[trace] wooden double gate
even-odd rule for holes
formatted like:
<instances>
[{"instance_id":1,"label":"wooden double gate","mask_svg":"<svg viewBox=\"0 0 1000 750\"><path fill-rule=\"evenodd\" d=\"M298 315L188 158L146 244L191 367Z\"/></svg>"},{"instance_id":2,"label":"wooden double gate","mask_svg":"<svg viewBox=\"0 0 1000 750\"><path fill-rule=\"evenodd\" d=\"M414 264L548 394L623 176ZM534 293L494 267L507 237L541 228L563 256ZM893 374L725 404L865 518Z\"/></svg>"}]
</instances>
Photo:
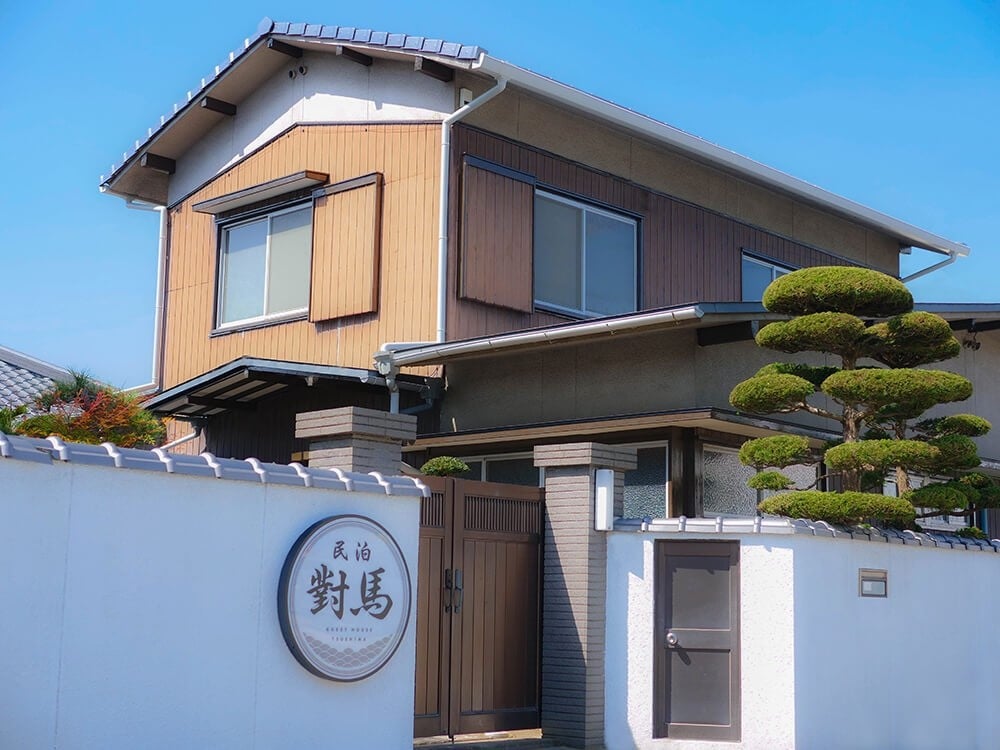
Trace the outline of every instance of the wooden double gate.
<instances>
[{"instance_id":1,"label":"wooden double gate","mask_svg":"<svg viewBox=\"0 0 1000 750\"><path fill-rule=\"evenodd\" d=\"M422 501L417 596L417 643L415 701L415 737L446 735L538 727L539 723L541 548L544 498L541 489L475 481L430 477L425 480L433 494Z\"/></svg>"}]
</instances>

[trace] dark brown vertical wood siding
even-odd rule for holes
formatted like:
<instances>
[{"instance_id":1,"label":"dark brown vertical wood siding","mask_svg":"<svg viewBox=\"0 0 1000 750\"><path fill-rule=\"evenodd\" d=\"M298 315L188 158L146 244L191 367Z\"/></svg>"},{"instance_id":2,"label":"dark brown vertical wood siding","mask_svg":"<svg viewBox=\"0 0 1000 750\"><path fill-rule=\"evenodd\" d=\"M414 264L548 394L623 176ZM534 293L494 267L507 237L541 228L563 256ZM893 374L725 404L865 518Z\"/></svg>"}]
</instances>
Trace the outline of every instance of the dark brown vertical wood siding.
<instances>
[{"instance_id":1,"label":"dark brown vertical wood siding","mask_svg":"<svg viewBox=\"0 0 1000 750\"><path fill-rule=\"evenodd\" d=\"M309 321L318 322L372 312L378 310L379 274L379 254L381 227L381 175L373 175L370 182L318 197L315 202L313 225L313 243Z\"/></svg>"},{"instance_id":2,"label":"dark brown vertical wood siding","mask_svg":"<svg viewBox=\"0 0 1000 750\"><path fill-rule=\"evenodd\" d=\"M697 302L741 301L741 253L745 250L790 266L849 265L851 261L649 189L626 180L465 125L455 127L451 170L449 266L458 267L461 230L461 191L458 187L464 160L468 155L535 178L540 188L549 188L641 217L640 310ZM565 322L565 318L545 312L529 312L482 304L468 294L458 295L459 274L452 272L449 281L448 339L460 339Z\"/></svg>"},{"instance_id":3,"label":"dark brown vertical wood siding","mask_svg":"<svg viewBox=\"0 0 1000 750\"><path fill-rule=\"evenodd\" d=\"M464 298L527 313L531 312L533 304L532 281L532 240L534 189L533 183L465 162L462 175L462 218L461 225L460 294Z\"/></svg>"}]
</instances>

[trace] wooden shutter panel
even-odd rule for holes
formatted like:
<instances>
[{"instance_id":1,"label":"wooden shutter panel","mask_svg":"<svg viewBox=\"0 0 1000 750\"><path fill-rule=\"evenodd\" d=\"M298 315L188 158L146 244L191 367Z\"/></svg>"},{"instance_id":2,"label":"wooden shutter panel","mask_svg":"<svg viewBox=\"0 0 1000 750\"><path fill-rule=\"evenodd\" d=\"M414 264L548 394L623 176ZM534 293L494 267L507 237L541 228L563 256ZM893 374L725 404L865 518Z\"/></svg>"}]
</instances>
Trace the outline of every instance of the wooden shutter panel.
<instances>
[{"instance_id":1,"label":"wooden shutter panel","mask_svg":"<svg viewBox=\"0 0 1000 750\"><path fill-rule=\"evenodd\" d=\"M381 220L382 175L377 173L329 186L317 194L314 200L313 233L309 321L316 322L372 312L378 309Z\"/></svg>"},{"instance_id":2,"label":"wooden shutter panel","mask_svg":"<svg viewBox=\"0 0 1000 750\"><path fill-rule=\"evenodd\" d=\"M532 257L534 182L532 177L466 156L463 169L460 281L459 292L461 297L528 313L533 309Z\"/></svg>"}]
</instances>

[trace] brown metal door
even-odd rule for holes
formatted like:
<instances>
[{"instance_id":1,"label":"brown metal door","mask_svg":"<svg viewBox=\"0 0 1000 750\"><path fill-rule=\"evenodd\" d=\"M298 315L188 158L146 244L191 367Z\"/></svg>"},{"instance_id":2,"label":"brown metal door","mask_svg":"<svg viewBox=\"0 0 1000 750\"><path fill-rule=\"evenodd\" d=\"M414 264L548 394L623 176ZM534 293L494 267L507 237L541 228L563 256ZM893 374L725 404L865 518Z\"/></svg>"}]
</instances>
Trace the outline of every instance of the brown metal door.
<instances>
[{"instance_id":1,"label":"brown metal door","mask_svg":"<svg viewBox=\"0 0 1000 750\"><path fill-rule=\"evenodd\" d=\"M654 737L668 737L677 739L738 740L740 735L739 570L739 542L658 541L656 546L655 657Z\"/></svg>"},{"instance_id":2,"label":"brown metal door","mask_svg":"<svg viewBox=\"0 0 1000 750\"><path fill-rule=\"evenodd\" d=\"M542 492L535 488L460 480L430 479L433 496L423 503L419 564L415 734L422 737L538 727Z\"/></svg>"}]
</instances>

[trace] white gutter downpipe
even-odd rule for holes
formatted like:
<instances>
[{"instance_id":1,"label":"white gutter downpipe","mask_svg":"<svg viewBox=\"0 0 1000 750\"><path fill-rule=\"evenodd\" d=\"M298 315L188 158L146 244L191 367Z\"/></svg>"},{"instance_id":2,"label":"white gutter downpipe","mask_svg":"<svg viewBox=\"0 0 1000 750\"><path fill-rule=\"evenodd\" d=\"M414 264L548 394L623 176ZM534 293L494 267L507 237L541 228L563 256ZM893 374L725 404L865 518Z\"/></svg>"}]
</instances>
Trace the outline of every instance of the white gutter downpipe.
<instances>
[{"instance_id":1,"label":"white gutter downpipe","mask_svg":"<svg viewBox=\"0 0 1000 750\"><path fill-rule=\"evenodd\" d=\"M450 170L451 132L453 124L492 99L504 91L507 85L507 78L499 77L495 86L458 109L442 121L441 150L441 175L439 201L438 288L438 301L436 341L442 342L446 341L448 264L448 222Z\"/></svg>"},{"instance_id":2,"label":"white gutter downpipe","mask_svg":"<svg viewBox=\"0 0 1000 750\"><path fill-rule=\"evenodd\" d=\"M952 264L958 259L958 255L954 253L949 253L949 257L942 261L907 276L901 279L901 282L905 284L911 281L922 277Z\"/></svg>"},{"instance_id":3,"label":"white gutter downpipe","mask_svg":"<svg viewBox=\"0 0 1000 750\"><path fill-rule=\"evenodd\" d=\"M160 361L162 353L162 327L164 308L164 292L166 269L167 231L167 207L146 204L130 199L126 199L126 207L137 210L154 211L159 213L158 251L157 262L157 275L155 297L153 350L152 357L151 382L125 389L129 392L140 394L157 391L159 387Z\"/></svg>"},{"instance_id":4,"label":"white gutter downpipe","mask_svg":"<svg viewBox=\"0 0 1000 750\"><path fill-rule=\"evenodd\" d=\"M511 333L466 341L425 345L387 343L373 356L379 370L383 375L396 371L401 366L411 366L438 361L445 357L496 351L533 344L555 343L598 334L613 334L637 329L700 319L705 313L698 305L678 309L655 311L611 319L589 321L553 328Z\"/></svg>"}]
</instances>

